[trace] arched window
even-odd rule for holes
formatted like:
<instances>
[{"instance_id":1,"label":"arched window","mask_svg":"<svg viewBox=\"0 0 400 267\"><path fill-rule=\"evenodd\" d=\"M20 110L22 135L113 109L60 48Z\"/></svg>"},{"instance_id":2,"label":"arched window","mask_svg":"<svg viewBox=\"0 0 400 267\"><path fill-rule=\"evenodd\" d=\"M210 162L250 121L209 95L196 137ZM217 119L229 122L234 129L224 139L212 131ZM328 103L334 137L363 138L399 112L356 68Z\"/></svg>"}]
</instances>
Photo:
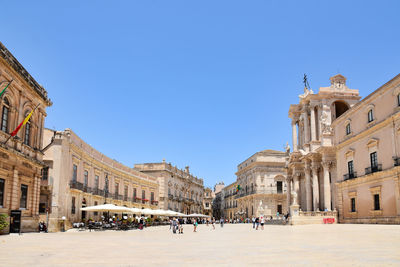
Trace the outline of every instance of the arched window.
<instances>
[{"instance_id":1,"label":"arched window","mask_svg":"<svg viewBox=\"0 0 400 267\"><path fill-rule=\"evenodd\" d=\"M10 106L9 102L7 98L4 98L3 105L1 121L1 131L8 132L8 124L9 116Z\"/></svg>"},{"instance_id":2,"label":"arched window","mask_svg":"<svg viewBox=\"0 0 400 267\"><path fill-rule=\"evenodd\" d=\"M368 122L372 122L374 119L373 109L370 109L368 112Z\"/></svg>"},{"instance_id":3,"label":"arched window","mask_svg":"<svg viewBox=\"0 0 400 267\"><path fill-rule=\"evenodd\" d=\"M30 119L25 125L24 142L24 144L29 146L30 145L31 133L31 128ZM29 113L27 112L25 115L25 117L28 116Z\"/></svg>"},{"instance_id":4,"label":"arched window","mask_svg":"<svg viewBox=\"0 0 400 267\"><path fill-rule=\"evenodd\" d=\"M400 105L400 92L397 96L397 99L398 103L397 103L399 107Z\"/></svg>"},{"instance_id":5,"label":"arched window","mask_svg":"<svg viewBox=\"0 0 400 267\"><path fill-rule=\"evenodd\" d=\"M349 122L346 126L346 135L349 135L351 132L351 126Z\"/></svg>"}]
</instances>

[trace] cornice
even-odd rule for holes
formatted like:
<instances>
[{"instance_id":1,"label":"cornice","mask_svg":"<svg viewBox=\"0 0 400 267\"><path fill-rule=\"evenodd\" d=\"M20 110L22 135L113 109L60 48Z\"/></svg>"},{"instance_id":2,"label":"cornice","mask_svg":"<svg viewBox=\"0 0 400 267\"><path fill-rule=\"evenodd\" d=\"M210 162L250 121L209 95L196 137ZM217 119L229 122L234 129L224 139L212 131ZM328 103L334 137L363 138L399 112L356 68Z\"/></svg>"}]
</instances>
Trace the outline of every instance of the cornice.
<instances>
[{"instance_id":1,"label":"cornice","mask_svg":"<svg viewBox=\"0 0 400 267\"><path fill-rule=\"evenodd\" d=\"M154 186L158 186L158 183L156 181L152 181L144 179L141 177L137 177L132 174L128 173L123 170L117 169L89 156L86 152L73 143L69 143L72 152L80 156L80 160L85 162L92 167L93 167L113 175L114 176L115 176L119 179L124 179L124 178L142 185ZM72 156L74 156L73 153Z\"/></svg>"},{"instance_id":2,"label":"cornice","mask_svg":"<svg viewBox=\"0 0 400 267\"><path fill-rule=\"evenodd\" d=\"M0 42L0 57L21 77L22 77L25 82L45 101L48 106L51 106L52 104L51 100L48 98L47 91L40 85L37 82L29 73L19 62L5 46Z\"/></svg>"}]
</instances>

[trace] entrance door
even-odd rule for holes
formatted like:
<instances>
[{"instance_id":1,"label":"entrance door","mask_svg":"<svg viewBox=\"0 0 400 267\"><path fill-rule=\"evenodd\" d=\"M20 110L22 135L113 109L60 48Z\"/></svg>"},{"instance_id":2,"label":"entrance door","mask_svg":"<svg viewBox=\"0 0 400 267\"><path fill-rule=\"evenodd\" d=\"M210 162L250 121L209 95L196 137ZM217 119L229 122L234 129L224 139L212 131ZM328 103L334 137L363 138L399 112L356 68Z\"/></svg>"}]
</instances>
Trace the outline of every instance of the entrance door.
<instances>
[{"instance_id":1,"label":"entrance door","mask_svg":"<svg viewBox=\"0 0 400 267\"><path fill-rule=\"evenodd\" d=\"M11 213L10 217L11 217L10 229L10 233L20 233L21 229L21 211L19 210L12 210Z\"/></svg>"},{"instance_id":2,"label":"entrance door","mask_svg":"<svg viewBox=\"0 0 400 267\"><path fill-rule=\"evenodd\" d=\"M280 214L282 214L282 205L278 205L277 208L277 212Z\"/></svg>"}]
</instances>

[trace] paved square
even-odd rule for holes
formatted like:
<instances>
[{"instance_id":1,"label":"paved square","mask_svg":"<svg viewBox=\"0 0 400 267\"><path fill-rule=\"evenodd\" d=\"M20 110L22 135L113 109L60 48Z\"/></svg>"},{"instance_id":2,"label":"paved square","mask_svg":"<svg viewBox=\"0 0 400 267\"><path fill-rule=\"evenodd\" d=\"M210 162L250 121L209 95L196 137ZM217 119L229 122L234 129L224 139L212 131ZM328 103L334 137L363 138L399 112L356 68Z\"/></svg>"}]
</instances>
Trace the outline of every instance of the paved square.
<instances>
[{"instance_id":1,"label":"paved square","mask_svg":"<svg viewBox=\"0 0 400 267\"><path fill-rule=\"evenodd\" d=\"M181 235L175 235L170 232L168 226L154 227L143 230L92 232L40 233L0 236L0 266L168 266L236 266L269 265L338 266L400 266L400 225L340 225L266 226L264 231L252 229L250 224L226 225L222 229L218 224L215 231L211 226L200 225L198 231L194 234L192 225L185 225L185 233Z\"/></svg>"}]
</instances>

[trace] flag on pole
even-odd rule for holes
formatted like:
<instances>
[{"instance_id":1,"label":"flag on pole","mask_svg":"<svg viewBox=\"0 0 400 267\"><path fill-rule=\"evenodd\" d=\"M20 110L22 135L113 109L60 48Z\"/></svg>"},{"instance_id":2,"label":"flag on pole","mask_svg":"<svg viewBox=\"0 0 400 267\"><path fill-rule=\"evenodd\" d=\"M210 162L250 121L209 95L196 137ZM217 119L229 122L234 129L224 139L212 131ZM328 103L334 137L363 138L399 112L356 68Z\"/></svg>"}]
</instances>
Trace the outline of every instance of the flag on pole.
<instances>
[{"instance_id":1,"label":"flag on pole","mask_svg":"<svg viewBox=\"0 0 400 267\"><path fill-rule=\"evenodd\" d=\"M0 93L0 98L1 98L5 91L12 82L14 80L11 80Z\"/></svg>"},{"instance_id":2,"label":"flag on pole","mask_svg":"<svg viewBox=\"0 0 400 267\"><path fill-rule=\"evenodd\" d=\"M10 135L14 137L17 134L21 127L25 125L29 120L33 113L40 104L38 104L27 116L17 127Z\"/></svg>"},{"instance_id":3,"label":"flag on pole","mask_svg":"<svg viewBox=\"0 0 400 267\"><path fill-rule=\"evenodd\" d=\"M241 191L241 186L239 185L237 185L236 190L237 193L240 189Z\"/></svg>"}]
</instances>

